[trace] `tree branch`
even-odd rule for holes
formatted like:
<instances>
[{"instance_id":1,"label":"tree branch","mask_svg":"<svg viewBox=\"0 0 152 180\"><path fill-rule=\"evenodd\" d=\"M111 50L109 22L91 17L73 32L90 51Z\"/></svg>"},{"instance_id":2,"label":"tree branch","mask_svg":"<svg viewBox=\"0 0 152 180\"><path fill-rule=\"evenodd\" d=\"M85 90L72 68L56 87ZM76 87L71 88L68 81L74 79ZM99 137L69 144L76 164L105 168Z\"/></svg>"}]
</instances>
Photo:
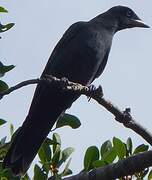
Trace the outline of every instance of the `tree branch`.
<instances>
[{"instance_id":1,"label":"tree branch","mask_svg":"<svg viewBox=\"0 0 152 180\"><path fill-rule=\"evenodd\" d=\"M131 129L141 136L149 143L152 145L152 135L140 125L133 119L130 113L130 109L128 108L127 108L123 111L119 110L119 108L115 106L109 101L104 98L103 95L102 87L100 86L97 88L91 88L87 86L84 86L80 84L68 81L66 78L63 78L59 79L55 77L48 75L46 75L46 76L40 79L34 79L26 81L24 81L12 87L7 90L0 93L0 99L3 97L20 88L31 84L46 83L52 85L52 83L65 91L69 91L82 95L82 94L95 100L106 109L111 113L114 115L116 121L120 122L121 123L126 127ZM114 179L125 176L134 174L134 173L145 169L152 165L152 151L148 151L148 152L141 153L133 156L131 156L123 160L116 162L118 163L111 164L101 168L97 168L89 172L84 172L77 175L66 178L63 180L98 180L100 179L105 180L110 179Z\"/></svg>"},{"instance_id":2,"label":"tree branch","mask_svg":"<svg viewBox=\"0 0 152 180\"><path fill-rule=\"evenodd\" d=\"M20 88L28 85L42 83L46 83L52 85L52 83L58 87L66 91L71 91L78 94L82 95L82 94L95 100L112 114L114 115L116 121L123 124L126 127L131 129L135 132L141 136L151 145L152 145L152 134L149 132L142 126L133 119L130 113L130 109L128 108L125 109L125 111L121 111L118 107L115 106L109 101L104 98L103 95L102 87L100 86L97 88L91 88L87 86L84 86L78 83L71 82L64 78L59 79L55 77L50 75L46 75L46 76L40 79L33 79L25 81L22 82L12 87L11 87L3 92L0 93L0 99L6 95L7 95L16 90Z\"/></svg>"},{"instance_id":3,"label":"tree branch","mask_svg":"<svg viewBox=\"0 0 152 180\"><path fill-rule=\"evenodd\" d=\"M141 153L133 156L131 156L116 163L112 164L102 167L91 170L93 171L87 172L83 172L76 175L65 178L62 180L115 180L115 179L130 175L132 175L136 172L139 172L151 166L152 166L152 151L148 151L148 152Z\"/></svg>"}]
</instances>

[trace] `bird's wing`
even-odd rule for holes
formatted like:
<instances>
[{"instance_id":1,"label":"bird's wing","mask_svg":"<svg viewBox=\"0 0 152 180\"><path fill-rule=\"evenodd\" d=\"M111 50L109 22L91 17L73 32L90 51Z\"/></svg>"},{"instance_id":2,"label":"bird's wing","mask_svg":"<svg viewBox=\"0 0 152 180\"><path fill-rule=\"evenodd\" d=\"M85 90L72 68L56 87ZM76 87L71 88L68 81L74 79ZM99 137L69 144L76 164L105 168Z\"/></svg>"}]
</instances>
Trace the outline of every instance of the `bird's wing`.
<instances>
[{"instance_id":1,"label":"bird's wing","mask_svg":"<svg viewBox=\"0 0 152 180\"><path fill-rule=\"evenodd\" d=\"M96 74L95 75L94 79L98 78L102 73L107 63L108 58L110 50L110 46L107 50L107 52L106 52L104 57L98 69Z\"/></svg>"},{"instance_id":2,"label":"bird's wing","mask_svg":"<svg viewBox=\"0 0 152 180\"><path fill-rule=\"evenodd\" d=\"M42 75L42 77L46 75L53 75L59 77L67 77L65 76L60 75L63 74L67 71L67 68L63 68L67 66L69 60L67 55L68 53L70 54L72 52L67 52L67 51L69 44L71 44L73 39L76 38L79 33L84 26L85 24L85 22L77 22L70 26L68 30L65 32L63 36L54 49L43 72ZM29 114L37 114L35 113L41 111L42 106L48 103L48 107L51 109L49 106L49 102L50 104L52 101L56 101L57 98L55 96L56 92L53 92L56 91L58 91L53 88L52 89L50 84L49 88L40 83L40 84L37 85L34 95L32 103L30 109ZM43 97L47 96L46 99ZM51 102L48 101L48 99L51 101ZM71 104L71 103L72 102L68 103ZM39 107L39 111L38 109Z\"/></svg>"},{"instance_id":3,"label":"bird's wing","mask_svg":"<svg viewBox=\"0 0 152 180\"><path fill-rule=\"evenodd\" d=\"M45 68L42 74L42 76L48 73L48 71L50 75L50 69L53 69L55 64L57 64L57 60L56 57L61 55L57 54L59 53L63 53L60 51L64 51L66 50L66 46L70 44L71 41L75 38L76 38L76 37L83 28L84 27L85 27L86 22L80 21L78 22L77 22L71 25L68 29L63 35L59 42L57 44L53 51Z\"/></svg>"}]
</instances>

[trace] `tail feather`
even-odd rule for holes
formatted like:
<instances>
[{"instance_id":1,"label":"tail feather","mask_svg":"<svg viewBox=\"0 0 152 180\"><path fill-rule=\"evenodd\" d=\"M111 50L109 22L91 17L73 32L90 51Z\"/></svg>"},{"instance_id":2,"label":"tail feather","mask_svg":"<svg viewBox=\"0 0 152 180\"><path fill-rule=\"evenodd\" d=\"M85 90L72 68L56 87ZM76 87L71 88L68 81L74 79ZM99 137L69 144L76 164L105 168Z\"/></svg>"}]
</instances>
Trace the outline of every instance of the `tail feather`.
<instances>
[{"instance_id":1,"label":"tail feather","mask_svg":"<svg viewBox=\"0 0 152 180\"><path fill-rule=\"evenodd\" d=\"M31 124L33 123L29 124L23 124L23 126L22 126L17 134L14 138L10 148L3 162L3 167L6 168L10 168L15 176L18 175L24 175L28 169L31 163L36 155L38 150L48 134L52 127L54 123L52 124L49 123L48 126L43 126L41 127L35 128L35 124ZM25 120L28 121L28 119Z\"/></svg>"},{"instance_id":2,"label":"tail feather","mask_svg":"<svg viewBox=\"0 0 152 180\"><path fill-rule=\"evenodd\" d=\"M12 171L14 175L24 175L28 169L30 165L37 153L41 145L47 136L54 124L58 118L62 113L64 111L71 105L73 101L77 99L79 96L72 93L65 92L53 87L48 86L44 86L40 84L39 84L36 89L34 97L27 117L22 126L18 131L14 138L10 148L7 153L5 158L3 162L3 167L6 168L10 168Z\"/></svg>"}]
</instances>

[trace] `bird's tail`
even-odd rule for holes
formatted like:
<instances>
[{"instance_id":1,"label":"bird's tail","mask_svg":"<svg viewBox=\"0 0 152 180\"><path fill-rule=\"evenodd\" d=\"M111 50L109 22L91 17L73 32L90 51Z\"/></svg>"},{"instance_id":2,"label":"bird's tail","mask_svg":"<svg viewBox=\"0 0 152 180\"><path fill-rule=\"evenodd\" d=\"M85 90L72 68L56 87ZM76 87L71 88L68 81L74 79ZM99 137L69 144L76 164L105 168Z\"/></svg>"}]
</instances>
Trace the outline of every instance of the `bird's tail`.
<instances>
[{"instance_id":1,"label":"bird's tail","mask_svg":"<svg viewBox=\"0 0 152 180\"><path fill-rule=\"evenodd\" d=\"M74 93L70 93L62 91L57 88L44 86L40 84L39 84L36 89L34 97L27 117L22 126L18 131L15 136L3 162L3 167L6 168L10 168L15 176L25 174L34 158L36 155L41 145L47 136L54 124L58 118L62 113L64 111L72 104L72 102L78 98L79 97L72 94Z\"/></svg>"},{"instance_id":2,"label":"bird's tail","mask_svg":"<svg viewBox=\"0 0 152 180\"><path fill-rule=\"evenodd\" d=\"M28 116L22 127L19 128L17 132L14 136L15 136L12 142L11 146L3 162L3 167L6 168L10 168L13 174L13 175L17 176L18 175L24 175L28 169L30 165L37 153L41 145L45 139L52 127L55 122L50 122L47 124L45 124L45 121L40 127L33 123L28 123L29 121Z\"/></svg>"}]
</instances>

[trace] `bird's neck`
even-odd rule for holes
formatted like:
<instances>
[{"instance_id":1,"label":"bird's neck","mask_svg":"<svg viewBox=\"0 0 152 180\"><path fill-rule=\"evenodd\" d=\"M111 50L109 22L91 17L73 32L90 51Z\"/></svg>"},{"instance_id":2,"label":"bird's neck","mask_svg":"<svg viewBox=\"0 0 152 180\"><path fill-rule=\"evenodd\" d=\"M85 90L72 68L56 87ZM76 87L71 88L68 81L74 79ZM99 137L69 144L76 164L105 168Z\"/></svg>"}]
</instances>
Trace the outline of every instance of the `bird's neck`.
<instances>
[{"instance_id":1,"label":"bird's neck","mask_svg":"<svg viewBox=\"0 0 152 180\"><path fill-rule=\"evenodd\" d=\"M115 18L111 16L107 15L107 13L102 13L104 14L101 14L97 16L91 20L89 21L96 26L97 26L102 29L104 28L105 29L111 33L114 34L117 32L118 28L118 24Z\"/></svg>"}]
</instances>

